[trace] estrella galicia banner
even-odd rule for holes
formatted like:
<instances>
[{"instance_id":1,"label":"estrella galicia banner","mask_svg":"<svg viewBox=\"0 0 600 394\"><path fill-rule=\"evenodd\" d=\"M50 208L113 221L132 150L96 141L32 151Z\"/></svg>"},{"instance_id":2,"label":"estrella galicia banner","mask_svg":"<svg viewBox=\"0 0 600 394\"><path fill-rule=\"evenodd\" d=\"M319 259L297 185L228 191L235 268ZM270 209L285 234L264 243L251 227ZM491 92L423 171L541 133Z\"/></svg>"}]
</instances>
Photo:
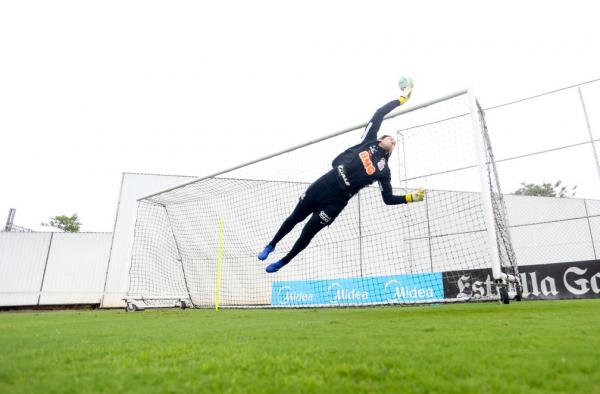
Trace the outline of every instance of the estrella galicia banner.
<instances>
[{"instance_id":1,"label":"estrella galicia banner","mask_svg":"<svg viewBox=\"0 0 600 394\"><path fill-rule=\"evenodd\" d=\"M524 299L558 299L581 298L600 298L600 260L523 266L519 266L519 275L522 283ZM478 270L452 271L443 273L444 294L445 298L472 298L476 299L489 297L497 294L495 288L491 269L476 269Z\"/></svg>"},{"instance_id":2,"label":"estrella galicia banner","mask_svg":"<svg viewBox=\"0 0 600 394\"><path fill-rule=\"evenodd\" d=\"M443 300L442 273L426 273L422 274L412 274L378 277L331 279L327 280L289 281L273 282L271 304L279 306L308 305L355 305L377 303L396 303Z\"/></svg>"}]
</instances>

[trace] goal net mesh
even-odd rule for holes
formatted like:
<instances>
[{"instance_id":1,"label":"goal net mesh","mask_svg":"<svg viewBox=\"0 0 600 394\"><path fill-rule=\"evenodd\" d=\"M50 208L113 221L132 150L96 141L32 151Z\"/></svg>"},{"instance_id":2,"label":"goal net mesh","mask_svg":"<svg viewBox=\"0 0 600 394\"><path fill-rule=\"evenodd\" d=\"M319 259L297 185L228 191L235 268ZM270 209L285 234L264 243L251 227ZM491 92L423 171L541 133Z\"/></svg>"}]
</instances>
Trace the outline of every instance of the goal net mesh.
<instances>
[{"instance_id":1,"label":"goal net mesh","mask_svg":"<svg viewBox=\"0 0 600 394\"><path fill-rule=\"evenodd\" d=\"M267 261L259 261L256 255L273 237L311 182L330 169L333 158L348 147L360 142L363 132L361 127L220 174L195 181L139 200L130 272L129 298L151 305L173 306L175 300L185 300L198 307L227 306L320 306L406 304L457 301L470 292L449 290L473 270L491 268L497 252L503 270L515 272L516 264L509 236L505 210L483 112L465 93L386 118L379 133L397 136L397 147L389 161L395 194L406 194L421 186L428 190L424 202L389 206L384 204L378 186L366 187L353 197L335 221L316 235L308 247L276 274L265 273L265 266L283 257L297 240L304 223L298 224L278 245ZM484 198L490 198L494 216L493 228L486 228ZM497 242L497 248L491 247L490 242ZM496 236L490 239L488 230Z\"/></svg>"}]
</instances>

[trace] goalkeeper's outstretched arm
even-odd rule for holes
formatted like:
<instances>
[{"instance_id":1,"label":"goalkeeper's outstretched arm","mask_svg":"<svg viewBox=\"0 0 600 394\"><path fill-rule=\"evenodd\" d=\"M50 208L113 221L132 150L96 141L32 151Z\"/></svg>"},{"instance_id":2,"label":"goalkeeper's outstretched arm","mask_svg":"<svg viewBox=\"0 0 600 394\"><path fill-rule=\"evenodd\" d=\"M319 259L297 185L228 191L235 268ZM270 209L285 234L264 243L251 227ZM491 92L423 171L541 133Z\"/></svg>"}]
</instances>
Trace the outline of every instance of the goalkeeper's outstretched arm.
<instances>
[{"instance_id":1,"label":"goalkeeper's outstretched arm","mask_svg":"<svg viewBox=\"0 0 600 394\"><path fill-rule=\"evenodd\" d=\"M391 183L389 179L385 179L379 181L381 192L383 199L384 203L388 205L392 205L408 203L417 202L423 201L425 197L425 190L421 188L417 189L415 192L404 195L393 195Z\"/></svg>"},{"instance_id":2,"label":"goalkeeper's outstretched arm","mask_svg":"<svg viewBox=\"0 0 600 394\"><path fill-rule=\"evenodd\" d=\"M402 93L402 95L396 100L391 101L380 108L376 111L367 126L365 130L365 134L363 142L377 139L377 134L386 115L399 106L403 104L410 98L412 90L411 88L406 88Z\"/></svg>"}]
</instances>

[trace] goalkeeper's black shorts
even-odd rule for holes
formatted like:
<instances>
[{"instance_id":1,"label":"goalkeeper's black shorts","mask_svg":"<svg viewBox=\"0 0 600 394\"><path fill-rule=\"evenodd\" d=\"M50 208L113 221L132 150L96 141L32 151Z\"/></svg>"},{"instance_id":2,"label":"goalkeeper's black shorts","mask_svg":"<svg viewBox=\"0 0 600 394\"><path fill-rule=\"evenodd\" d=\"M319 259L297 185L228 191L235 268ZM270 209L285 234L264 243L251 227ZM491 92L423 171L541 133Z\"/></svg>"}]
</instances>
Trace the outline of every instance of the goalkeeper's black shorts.
<instances>
[{"instance_id":1,"label":"goalkeeper's black shorts","mask_svg":"<svg viewBox=\"0 0 600 394\"><path fill-rule=\"evenodd\" d=\"M330 225L346 206L350 197L346 192L339 190L335 173L332 170L321 177L310 186L301 197L292 215L302 219L313 213L318 214L321 225L326 226Z\"/></svg>"}]
</instances>

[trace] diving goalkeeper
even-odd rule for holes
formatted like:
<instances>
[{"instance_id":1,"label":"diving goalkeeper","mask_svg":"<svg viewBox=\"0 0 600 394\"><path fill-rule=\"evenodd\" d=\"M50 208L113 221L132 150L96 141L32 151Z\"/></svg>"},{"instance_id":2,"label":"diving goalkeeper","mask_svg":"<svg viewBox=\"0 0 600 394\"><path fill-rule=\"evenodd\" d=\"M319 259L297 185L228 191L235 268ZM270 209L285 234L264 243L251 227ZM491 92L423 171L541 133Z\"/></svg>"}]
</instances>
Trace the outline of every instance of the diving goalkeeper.
<instances>
[{"instance_id":1,"label":"diving goalkeeper","mask_svg":"<svg viewBox=\"0 0 600 394\"><path fill-rule=\"evenodd\" d=\"M348 202L358 191L378 180L383 200L388 205L403 204L424 200L425 190L419 189L414 193L403 195L392 194L391 173L387 163L396 143L395 138L388 135L376 136L385 116L410 98L413 86L405 86L399 99L391 101L376 111L365 130L365 136L361 143L344 151L333 160L332 169L309 186L290 215L283 223L273 238L257 256L259 260L266 260L279 241L308 216L312 215L303 228L300 236L289 252L281 259L267 266L266 272L273 273L278 271L309 245L313 237L323 228L330 225L346 206Z\"/></svg>"}]
</instances>

